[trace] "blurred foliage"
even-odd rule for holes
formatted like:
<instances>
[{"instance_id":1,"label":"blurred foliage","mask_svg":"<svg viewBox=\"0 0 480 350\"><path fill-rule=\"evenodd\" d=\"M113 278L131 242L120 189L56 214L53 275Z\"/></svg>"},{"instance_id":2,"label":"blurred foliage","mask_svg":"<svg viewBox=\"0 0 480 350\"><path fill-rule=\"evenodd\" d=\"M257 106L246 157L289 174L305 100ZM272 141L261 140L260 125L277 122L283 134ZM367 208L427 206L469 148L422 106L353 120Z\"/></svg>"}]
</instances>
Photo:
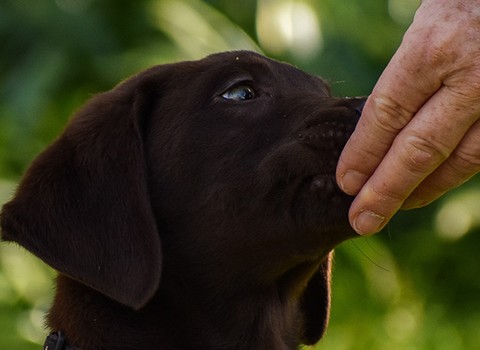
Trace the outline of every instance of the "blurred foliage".
<instances>
[{"instance_id":1,"label":"blurred foliage","mask_svg":"<svg viewBox=\"0 0 480 350\"><path fill-rule=\"evenodd\" d=\"M110 88L125 77L151 65L171 61L198 58L215 51L243 48L257 50L275 58L288 61L303 69L327 78L338 95L367 95L397 47L420 0L257 0L232 1L224 0L43 0L3 0L0 4L0 40L2 51L0 58L0 204L7 200L26 165L59 133L71 113L93 94ZM332 318L328 332L318 349L384 349L480 349L480 257L477 252L480 242L480 189L475 179L425 209L399 213L381 235L346 242L336 250ZM0 249L0 349L38 349L45 335L42 316L51 299L53 271L15 245L1 244Z\"/></svg>"}]
</instances>

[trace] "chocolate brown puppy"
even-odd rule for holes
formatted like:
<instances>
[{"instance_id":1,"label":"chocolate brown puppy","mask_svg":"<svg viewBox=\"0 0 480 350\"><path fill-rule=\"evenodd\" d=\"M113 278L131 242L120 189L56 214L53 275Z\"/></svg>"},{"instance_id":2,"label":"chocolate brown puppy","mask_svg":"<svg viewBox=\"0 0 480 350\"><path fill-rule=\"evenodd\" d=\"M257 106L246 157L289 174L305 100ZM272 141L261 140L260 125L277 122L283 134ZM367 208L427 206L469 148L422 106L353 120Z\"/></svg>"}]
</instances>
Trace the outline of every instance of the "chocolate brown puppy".
<instances>
[{"instance_id":1,"label":"chocolate brown puppy","mask_svg":"<svg viewBox=\"0 0 480 350\"><path fill-rule=\"evenodd\" d=\"M3 240L17 242L57 270L56 295L48 316L48 324L52 331L62 331L46 340L50 347L90 350L138 349L273 350L297 349L300 344L314 344L321 338L329 318L331 250L339 243L356 235L348 225L347 212L351 199L336 188L334 173L339 154L358 120L364 100L333 98L324 80L252 52L239 51L216 54L201 60L157 66L137 74L109 91L95 96L74 116L58 139L36 158L25 174L12 201L3 207L1 218Z\"/></svg>"}]
</instances>

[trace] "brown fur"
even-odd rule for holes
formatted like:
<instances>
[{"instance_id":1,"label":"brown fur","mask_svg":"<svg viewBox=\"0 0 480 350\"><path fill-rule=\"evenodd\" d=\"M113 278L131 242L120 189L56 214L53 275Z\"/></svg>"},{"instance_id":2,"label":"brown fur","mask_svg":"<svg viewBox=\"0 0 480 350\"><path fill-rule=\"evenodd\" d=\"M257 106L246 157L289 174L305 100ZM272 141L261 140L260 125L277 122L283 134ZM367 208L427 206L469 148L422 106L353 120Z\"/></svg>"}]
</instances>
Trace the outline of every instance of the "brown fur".
<instances>
[{"instance_id":1,"label":"brown fur","mask_svg":"<svg viewBox=\"0 0 480 350\"><path fill-rule=\"evenodd\" d=\"M116 349L185 349L285 350L317 342L325 330L329 315L331 250L340 242L353 236L346 215L350 199L335 186L334 173L339 153L356 123L363 100L332 98L326 82L292 67L250 52L230 52L210 56L202 60L157 66L138 74L108 92L96 96L75 115L60 137L35 160L24 176L13 200L4 206L1 216L3 240L17 242L59 271L56 296L48 317L49 328L64 331L71 345L85 350ZM252 99L232 100L222 97L227 90L246 85L255 91Z\"/></svg>"}]
</instances>

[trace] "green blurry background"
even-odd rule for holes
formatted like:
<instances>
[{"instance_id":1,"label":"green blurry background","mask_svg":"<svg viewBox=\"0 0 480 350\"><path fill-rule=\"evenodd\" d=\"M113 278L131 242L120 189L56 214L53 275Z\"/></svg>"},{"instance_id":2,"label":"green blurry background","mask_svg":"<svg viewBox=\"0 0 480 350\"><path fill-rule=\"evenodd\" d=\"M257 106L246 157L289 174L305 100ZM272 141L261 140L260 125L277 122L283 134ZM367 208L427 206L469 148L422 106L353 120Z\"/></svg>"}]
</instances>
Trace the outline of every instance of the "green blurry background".
<instances>
[{"instance_id":1,"label":"green blurry background","mask_svg":"<svg viewBox=\"0 0 480 350\"><path fill-rule=\"evenodd\" d=\"M26 165L60 132L70 114L95 93L109 88L125 77L148 66L174 60L195 59L215 51L242 48L255 49L275 58L288 61L307 71L327 77L338 96L367 95L400 42L420 0L244 0L240 1L222 0L0 0L0 204L8 199ZM338 350L349 349L480 349L480 185L474 180L422 210L400 213L380 235L344 243L337 249L332 316L329 332L317 348ZM0 244L0 349L39 349L45 335L43 315L52 297L52 270L14 245Z\"/></svg>"}]
</instances>

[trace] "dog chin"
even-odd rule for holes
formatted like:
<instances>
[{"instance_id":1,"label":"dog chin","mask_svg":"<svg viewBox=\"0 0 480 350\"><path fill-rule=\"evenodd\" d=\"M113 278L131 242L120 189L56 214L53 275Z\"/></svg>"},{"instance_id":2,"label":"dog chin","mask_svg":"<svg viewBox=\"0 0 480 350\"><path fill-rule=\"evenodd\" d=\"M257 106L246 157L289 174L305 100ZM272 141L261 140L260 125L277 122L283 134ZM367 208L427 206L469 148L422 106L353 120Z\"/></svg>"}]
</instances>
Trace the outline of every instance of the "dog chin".
<instances>
[{"instance_id":1,"label":"dog chin","mask_svg":"<svg viewBox=\"0 0 480 350\"><path fill-rule=\"evenodd\" d=\"M328 242L323 242L322 245L334 246L345 240L357 236L348 223L348 212L349 208L354 198L342 192L337 185L334 174L319 174L306 177L298 188L296 197L293 202L292 209L292 216L296 226L302 231L312 232L323 240L328 237Z\"/></svg>"}]
</instances>

